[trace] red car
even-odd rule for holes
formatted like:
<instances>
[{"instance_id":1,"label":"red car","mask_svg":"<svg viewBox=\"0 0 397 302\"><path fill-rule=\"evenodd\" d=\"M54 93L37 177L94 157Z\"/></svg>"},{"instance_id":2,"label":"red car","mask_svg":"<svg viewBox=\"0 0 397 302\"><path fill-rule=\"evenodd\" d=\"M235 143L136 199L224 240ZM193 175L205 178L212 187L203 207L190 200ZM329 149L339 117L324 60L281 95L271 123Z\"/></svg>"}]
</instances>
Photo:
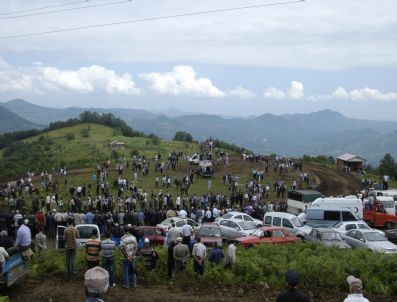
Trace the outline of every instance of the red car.
<instances>
[{"instance_id":1,"label":"red car","mask_svg":"<svg viewBox=\"0 0 397 302\"><path fill-rule=\"evenodd\" d=\"M201 225L200 229L196 232L196 236L198 236L201 238L201 242L208 248L212 248L216 246L214 245L221 244L222 240L220 228L217 224L213 223L205 223Z\"/></svg>"},{"instance_id":2,"label":"red car","mask_svg":"<svg viewBox=\"0 0 397 302\"><path fill-rule=\"evenodd\" d=\"M140 232L144 232L143 233L144 238L148 238L150 240L151 244L158 245L162 245L164 244L164 240L166 235L166 231L162 228L154 226L141 226L138 228Z\"/></svg>"},{"instance_id":3,"label":"red car","mask_svg":"<svg viewBox=\"0 0 397 302\"><path fill-rule=\"evenodd\" d=\"M236 239L237 243L242 246L247 247L251 247L258 244L266 244L264 243L273 244L288 244L293 243L300 240L300 239L294 236L290 236L285 228L279 227L262 227L254 230L250 236L241 237Z\"/></svg>"}]
</instances>

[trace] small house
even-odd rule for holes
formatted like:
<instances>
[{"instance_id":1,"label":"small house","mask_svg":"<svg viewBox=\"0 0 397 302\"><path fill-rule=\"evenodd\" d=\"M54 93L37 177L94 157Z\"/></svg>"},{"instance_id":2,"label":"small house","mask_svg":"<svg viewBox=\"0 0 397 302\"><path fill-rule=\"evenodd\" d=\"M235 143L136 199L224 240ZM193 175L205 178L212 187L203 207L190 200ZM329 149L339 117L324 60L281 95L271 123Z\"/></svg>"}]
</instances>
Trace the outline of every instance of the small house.
<instances>
[{"instance_id":1,"label":"small house","mask_svg":"<svg viewBox=\"0 0 397 302\"><path fill-rule=\"evenodd\" d=\"M340 156L336 157L336 166L338 171L349 172L363 171L365 167L366 160L362 158L359 156L346 153Z\"/></svg>"},{"instance_id":2,"label":"small house","mask_svg":"<svg viewBox=\"0 0 397 302\"><path fill-rule=\"evenodd\" d=\"M125 143L117 140L110 143L110 148L114 150L117 149L124 149L125 147Z\"/></svg>"}]
</instances>

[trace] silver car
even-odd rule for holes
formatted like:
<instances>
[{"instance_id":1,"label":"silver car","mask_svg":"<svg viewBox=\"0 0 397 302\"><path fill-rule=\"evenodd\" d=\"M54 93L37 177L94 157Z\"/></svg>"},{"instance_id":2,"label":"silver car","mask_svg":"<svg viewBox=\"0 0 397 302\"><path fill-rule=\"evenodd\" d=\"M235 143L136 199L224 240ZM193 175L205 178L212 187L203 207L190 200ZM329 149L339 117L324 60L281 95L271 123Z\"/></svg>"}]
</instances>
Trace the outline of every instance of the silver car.
<instances>
[{"instance_id":1,"label":"silver car","mask_svg":"<svg viewBox=\"0 0 397 302\"><path fill-rule=\"evenodd\" d=\"M340 222L335 225L334 225L333 229L334 229L337 231L344 237L348 231L353 230L373 230L378 232L383 235L385 235L386 234L382 231L373 229L368 226L366 222L362 221L350 221L346 222Z\"/></svg>"},{"instance_id":2,"label":"silver car","mask_svg":"<svg viewBox=\"0 0 397 302\"><path fill-rule=\"evenodd\" d=\"M336 247L349 249L352 247L347 243L344 241L340 234L340 233L335 230L331 228L313 228L310 233L306 236L306 240L311 241L317 242L321 244L329 247L330 246L336 246Z\"/></svg>"},{"instance_id":3,"label":"silver car","mask_svg":"<svg viewBox=\"0 0 397 302\"><path fill-rule=\"evenodd\" d=\"M255 228L252 223L243 220L229 219L222 219L218 224L220 228L222 238L228 240L233 240L239 237L241 237L249 235L255 230Z\"/></svg>"},{"instance_id":4,"label":"silver car","mask_svg":"<svg viewBox=\"0 0 397 302\"><path fill-rule=\"evenodd\" d=\"M256 219L245 213L236 211L231 211L229 212L224 214L223 216L219 217L216 218L216 221L219 222L224 219L241 220L251 223L254 227L259 227L263 226L263 221Z\"/></svg>"},{"instance_id":5,"label":"silver car","mask_svg":"<svg viewBox=\"0 0 397 302\"><path fill-rule=\"evenodd\" d=\"M374 230L351 230L346 233L345 239L348 244L353 248L365 248L369 249L373 251L387 253L397 253L397 246L389 241L385 236Z\"/></svg>"},{"instance_id":6,"label":"silver car","mask_svg":"<svg viewBox=\"0 0 397 302\"><path fill-rule=\"evenodd\" d=\"M200 227L200 225L195 221L189 218L185 218L173 217L172 218L168 218L163 221L155 226L160 227L167 230L172 226L172 222L173 220L178 228L179 228L186 224L189 224L194 230L198 230Z\"/></svg>"}]
</instances>

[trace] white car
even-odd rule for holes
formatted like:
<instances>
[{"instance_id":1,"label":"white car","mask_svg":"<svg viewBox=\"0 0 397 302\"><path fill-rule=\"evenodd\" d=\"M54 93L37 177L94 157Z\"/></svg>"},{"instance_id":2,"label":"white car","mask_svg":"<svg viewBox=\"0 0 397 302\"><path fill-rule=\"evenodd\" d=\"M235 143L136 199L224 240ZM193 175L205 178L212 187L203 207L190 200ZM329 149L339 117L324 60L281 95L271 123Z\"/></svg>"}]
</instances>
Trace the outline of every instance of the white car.
<instances>
[{"instance_id":1,"label":"white car","mask_svg":"<svg viewBox=\"0 0 397 302\"><path fill-rule=\"evenodd\" d=\"M385 236L385 233L382 231L370 228L365 221L347 221L345 222L340 222L335 225L334 225L333 229L335 229L337 231L344 237L348 231L353 230L373 230L378 232L382 235Z\"/></svg>"},{"instance_id":2,"label":"white car","mask_svg":"<svg viewBox=\"0 0 397 302\"><path fill-rule=\"evenodd\" d=\"M245 213L236 211L233 211L229 212L220 217L218 217L214 220L217 222L219 222L224 219L235 220L240 220L248 222L254 226L254 228L263 226L263 222L261 220L257 219L256 219Z\"/></svg>"},{"instance_id":3,"label":"white car","mask_svg":"<svg viewBox=\"0 0 397 302\"><path fill-rule=\"evenodd\" d=\"M198 165L200 162L200 155L198 154L194 154L190 156L189 155L187 159L189 163L193 165L193 164Z\"/></svg>"},{"instance_id":4,"label":"white car","mask_svg":"<svg viewBox=\"0 0 397 302\"><path fill-rule=\"evenodd\" d=\"M168 218L163 221L155 226L168 230L172 225L171 219L172 220L176 223L176 227L180 228L181 227L186 224L188 224L193 227L194 231L195 230L200 228L200 225L195 221L189 218L184 218L184 219L177 217L171 217L173 218Z\"/></svg>"},{"instance_id":5,"label":"white car","mask_svg":"<svg viewBox=\"0 0 397 302\"><path fill-rule=\"evenodd\" d=\"M90 239L92 235L92 231L93 229L97 229L98 235L98 239L101 240L101 238L98 225L94 224L80 224L75 226L80 237L76 238L76 242L78 247L84 247L88 239ZM64 233L67 227L63 226L59 226L61 225L57 226L56 239L55 245L57 250L60 249L65 249Z\"/></svg>"}]
</instances>

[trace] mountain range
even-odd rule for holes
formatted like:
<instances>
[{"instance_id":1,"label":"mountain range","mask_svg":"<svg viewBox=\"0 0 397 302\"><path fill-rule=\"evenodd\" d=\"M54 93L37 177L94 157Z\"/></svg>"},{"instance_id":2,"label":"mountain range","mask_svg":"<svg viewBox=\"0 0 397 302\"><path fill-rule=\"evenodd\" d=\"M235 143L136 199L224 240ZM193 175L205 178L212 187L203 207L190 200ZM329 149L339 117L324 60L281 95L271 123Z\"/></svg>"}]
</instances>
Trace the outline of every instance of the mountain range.
<instances>
[{"instance_id":1,"label":"mountain range","mask_svg":"<svg viewBox=\"0 0 397 302\"><path fill-rule=\"evenodd\" d=\"M114 108L109 109L97 108L53 108L38 106L23 100L13 100L0 104L5 109L32 123L32 127L39 125L47 125L52 122L66 120L77 116L82 112L88 110L100 113L109 112L126 121L128 125L137 130L147 133L153 133L165 139L171 139L177 131L182 130L191 133L195 140L203 140L209 137L221 139L229 143L234 143L256 152L265 154L276 153L284 156L321 155L337 156L346 153L356 154L366 159L369 163L377 165L384 154L389 152L397 158L397 122L380 121L349 118L335 111L327 110L305 114L296 114L280 115L266 114L244 118L223 117L215 115L188 113L172 108L162 111L151 111L134 109ZM6 125L2 123L0 127L0 132L19 130ZM25 121L23 125L29 126Z\"/></svg>"}]
</instances>

